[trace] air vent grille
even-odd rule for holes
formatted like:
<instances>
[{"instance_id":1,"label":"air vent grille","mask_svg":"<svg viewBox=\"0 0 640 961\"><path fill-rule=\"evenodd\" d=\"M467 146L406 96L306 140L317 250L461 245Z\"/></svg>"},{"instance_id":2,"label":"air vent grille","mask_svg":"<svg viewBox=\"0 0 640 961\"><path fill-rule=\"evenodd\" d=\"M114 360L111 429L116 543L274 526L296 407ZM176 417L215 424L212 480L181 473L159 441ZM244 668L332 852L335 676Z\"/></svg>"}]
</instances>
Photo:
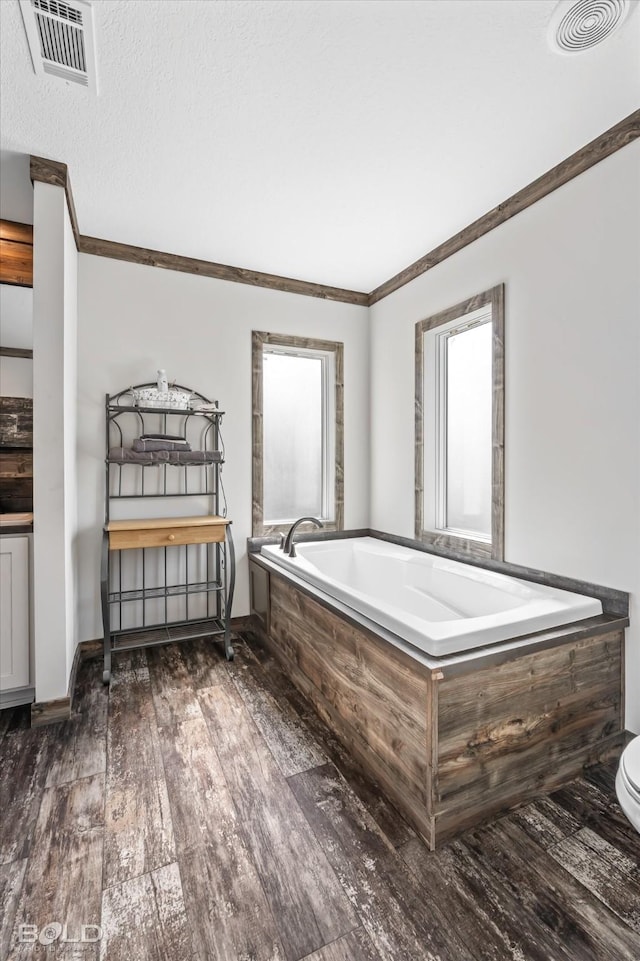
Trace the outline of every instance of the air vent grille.
<instances>
[{"instance_id":1,"label":"air vent grille","mask_svg":"<svg viewBox=\"0 0 640 961\"><path fill-rule=\"evenodd\" d=\"M50 61L56 65L80 71L86 74L86 62L83 33L81 29L64 21L47 16L43 16L37 11L36 16L40 42L41 52L44 59Z\"/></svg>"},{"instance_id":2,"label":"air vent grille","mask_svg":"<svg viewBox=\"0 0 640 961\"><path fill-rule=\"evenodd\" d=\"M38 10L52 15L61 19L80 24L82 24L82 11L69 6L65 3L57 0L33 0L33 6Z\"/></svg>"},{"instance_id":3,"label":"air vent grille","mask_svg":"<svg viewBox=\"0 0 640 961\"><path fill-rule=\"evenodd\" d=\"M20 0L21 7L35 72L96 89L91 4L86 0L74 0L68 3L61 0Z\"/></svg>"},{"instance_id":4,"label":"air vent grille","mask_svg":"<svg viewBox=\"0 0 640 961\"><path fill-rule=\"evenodd\" d=\"M577 53L590 49L605 40L623 21L627 15L629 6L627 0L566 0L562 0L555 11L550 25L549 40L555 52L568 53Z\"/></svg>"}]
</instances>

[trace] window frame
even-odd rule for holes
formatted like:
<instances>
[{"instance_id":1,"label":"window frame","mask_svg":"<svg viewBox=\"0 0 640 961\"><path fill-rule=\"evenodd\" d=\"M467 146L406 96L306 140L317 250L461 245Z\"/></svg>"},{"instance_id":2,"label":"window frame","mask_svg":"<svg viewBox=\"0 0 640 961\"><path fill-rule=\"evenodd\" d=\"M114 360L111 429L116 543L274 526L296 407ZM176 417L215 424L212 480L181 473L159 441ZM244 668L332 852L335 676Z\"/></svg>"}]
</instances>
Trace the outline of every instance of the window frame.
<instances>
[{"instance_id":1,"label":"window frame","mask_svg":"<svg viewBox=\"0 0 640 961\"><path fill-rule=\"evenodd\" d=\"M418 322L415 329L415 537L424 543L478 559L492 558L502 560L504 556L504 285L500 284L465 301ZM444 387L442 376L435 385L431 385L435 401L433 409L426 396L425 381L425 335L442 326L451 327L449 334L461 327L465 327L465 316L474 325L472 315L489 308L492 327L492 431L491 534L490 541L474 535L435 526L443 519L442 493L437 483L432 491L429 479L425 479L425 445L429 421L435 434L434 446L441 454L447 444L440 428L442 421L439 405ZM446 467L436 460L435 471L439 478L446 477ZM432 501L429 511L425 511L425 498L427 494ZM436 370L441 358L436 354L433 365ZM445 341L444 337L436 343L440 352ZM433 524L426 524L426 513L435 520Z\"/></svg>"},{"instance_id":2,"label":"window frame","mask_svg":"<svg viewBox=\"0 0 640 961\"><path fill-rule=\"evenodd\" d=\"M299 354L333 354L334 389L330 399L326 387L327 365L323 365L324 388L323 393L323 419L329 419L333 411L334 425L327 423L325 436L333 448L334 470L333 480L329 475L330 469L328 451L323 448L323 509L333 504L333 517L328 519L322 518L325 530L342 530L344 526L344 348L343 343L318 339L253 331L252 336L252 528L253 536L265 536L288 531L293 521L285 521L265 524L264 513L264 474L263 457L264 443L263 420L263 360L265 348L271 346L279 353ZM327 489L331 487L332 497L327 497Z\"/></svg>"}]
</instances>

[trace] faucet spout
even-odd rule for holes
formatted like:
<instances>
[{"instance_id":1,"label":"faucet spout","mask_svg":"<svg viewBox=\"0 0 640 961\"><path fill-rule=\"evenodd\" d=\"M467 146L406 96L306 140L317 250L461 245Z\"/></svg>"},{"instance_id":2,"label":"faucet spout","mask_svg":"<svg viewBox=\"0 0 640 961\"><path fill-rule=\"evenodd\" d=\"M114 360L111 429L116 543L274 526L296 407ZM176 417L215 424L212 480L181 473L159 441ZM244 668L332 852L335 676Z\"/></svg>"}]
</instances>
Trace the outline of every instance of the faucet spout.
<instances>
[{"instance_id":1,"label":"faucet spout","mask_svg":"<svg viewBox=\"0 0 640 961\"><path fill-rule=\"evenodd\" d=\"M295 546L293 538L296 530L300 524L307 522L313 524L319 528L323 528L323 523L315 517L307 516L298 519L291 527L284 541L283 548L284 553L292 557L296 556Z\"/></svg>"}]
</instances>

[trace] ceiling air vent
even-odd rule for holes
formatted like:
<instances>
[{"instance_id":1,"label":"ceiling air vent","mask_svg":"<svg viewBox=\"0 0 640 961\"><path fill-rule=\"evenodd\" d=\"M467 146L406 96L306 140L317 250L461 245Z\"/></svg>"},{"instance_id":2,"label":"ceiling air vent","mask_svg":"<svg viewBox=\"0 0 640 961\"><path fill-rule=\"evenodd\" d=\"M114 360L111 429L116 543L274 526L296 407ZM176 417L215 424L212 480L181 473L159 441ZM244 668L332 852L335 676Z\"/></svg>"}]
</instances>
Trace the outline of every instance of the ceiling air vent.
<instances>
[{"instance_id":1,"label":"ceiling air vent","mask_svg":"<svg viewBox=\"0 0 640 961\"><path fill-rule=\"evenodd\" d=\"M41 75L49 75L65 81L75 83L97 92L96 68L91 4L85 0L20 0L21 9L35 73Z\"/></svg>"},{"instance_id":2,"label":"ceiling air vent","mask_svg":"<svg viewBox=\"0 0 640 961\"><path fill-rule=\"evenodd\" d=\"M554 12L549 26L548 39L553 51L565 54L579 53L592 48L607 38L622 24L630 9L629 0L561 0Z\"/></svg>"}]
</instances>

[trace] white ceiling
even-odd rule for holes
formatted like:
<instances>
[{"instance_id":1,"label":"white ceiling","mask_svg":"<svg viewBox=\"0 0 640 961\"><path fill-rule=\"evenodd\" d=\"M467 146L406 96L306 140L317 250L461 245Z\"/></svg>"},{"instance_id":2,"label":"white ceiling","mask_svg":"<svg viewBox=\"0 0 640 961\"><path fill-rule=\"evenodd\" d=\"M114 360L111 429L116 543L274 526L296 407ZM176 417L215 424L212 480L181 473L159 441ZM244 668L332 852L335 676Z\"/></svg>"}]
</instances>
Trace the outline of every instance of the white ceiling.
<instances>
[{"instance_id":1,"label":"white ceiling","mask_svg":"<svg viewBox=\"0 0 640 961\"><path fill-rule=\"evenodd\" d=\"M17 0L0 0L1 146L5 151L40 155L69 164L80 229L84 234L317 282L369 291L639 107L640 17L636 9L621 29L594 50L570 57L551 53L545 35L556 0L232 0L94 0L99 94L34 74Z\"/></svg>"}]
</instances>

